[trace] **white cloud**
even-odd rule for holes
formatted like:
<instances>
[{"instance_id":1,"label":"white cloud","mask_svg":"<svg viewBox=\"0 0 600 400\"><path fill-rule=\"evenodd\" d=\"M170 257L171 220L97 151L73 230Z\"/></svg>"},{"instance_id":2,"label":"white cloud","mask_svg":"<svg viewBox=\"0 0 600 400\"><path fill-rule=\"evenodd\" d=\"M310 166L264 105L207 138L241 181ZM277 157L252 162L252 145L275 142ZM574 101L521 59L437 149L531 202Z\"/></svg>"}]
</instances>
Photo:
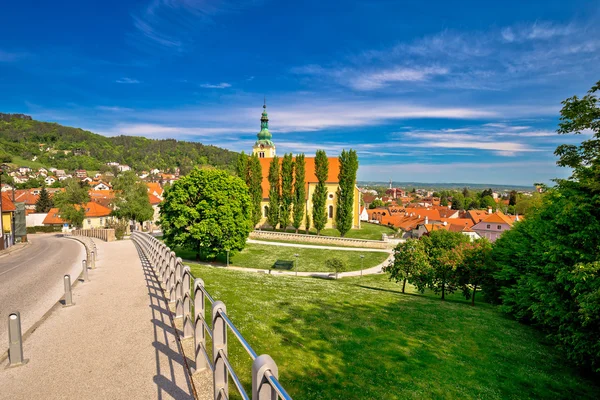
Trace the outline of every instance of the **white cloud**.
<instances>
[{"instance_id":1,"label":"white cloud","mask_svg":"<svg viewBox=\"0 0 600 400\"><path fill-rule=\"evenodd\" d=\"M139 84L140 82L139 80L125 77L123 78L118 79L114 82L118 83L123 84Z\"/></svg>"},{"instance_id":2,"label":"white cloud","mask_svg":"<svg viewBox=\"0 0 600 400\"><path fill-rule=\"evenodd\" d=\"M134 109L130 108L115 106L98 106L95 108L102 111L117 112L127 112L134 111L132 110Z\"/></svg>"},{"instance_id":3,"label":"white cloud","mask_svg":"<svg viewBox=\"0 0 600 400\"><path fill-rule=\"evenodd\" d=\"M224 82L222 82L217 84L213 84L207 83L198 85L202 88L215 89L223 89L231 87L231 84Z\"/></svg>"},{"instance_id":4,"label":"white cloud","mask_svg":"<svg viewBox=\"0 0 600 400\"><path fill-rule=\"evenodd\" d=\"M224 134L238 134L250 131L236 128L208 127L199 126L194 127L171 126L167 125L144 123L121 123L106 131L99 132L106 136L128 135L135 136L141 136L159 138L175 138L183 136L208 136Z\"/></svg>"},{"instance_id":5,"label":"white cloud","mask_svg":"<svg viewBox=\"0 0 600 400\"><path fill-rule=\"evenodd\" d=\"M378 89L388 85L388 84L398 82L414 82L425 81L437 75L445 75L449 72L447 68L433 67L429 67L417 69L400 67L394 68L360 75L354 79L351 79L349 83L352 88L359 90L369 90Z\"/></svg>"}]
</instances>

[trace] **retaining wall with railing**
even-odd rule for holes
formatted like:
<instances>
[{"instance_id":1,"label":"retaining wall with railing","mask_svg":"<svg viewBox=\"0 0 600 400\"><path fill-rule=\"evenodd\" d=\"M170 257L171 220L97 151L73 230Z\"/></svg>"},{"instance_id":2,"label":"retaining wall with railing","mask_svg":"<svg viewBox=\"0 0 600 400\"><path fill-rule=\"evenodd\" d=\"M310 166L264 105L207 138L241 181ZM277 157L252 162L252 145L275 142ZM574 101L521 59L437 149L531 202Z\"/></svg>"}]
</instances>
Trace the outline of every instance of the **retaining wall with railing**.
<instances>
[{"instance_id":1,"label":"retaining wall with railing","mask_svg":"<svg viewBox=\"0 0 600 400\"><path fill-rule=\"evenodd\" d=\"M279 382L277 365L271 357L265 354L258 356L228 316L224 302L215 300L206 289L203 280L198 278L192 281L192 275L189 266L185 266L170 248L160 241L146 233L134 231L131 236L149 260L170 302L175 304L175 318L183 318L183 339L194 339L194 355L196 367L195 372L210 370L213 375L213 392L215 400L224 400L229 398L229 378L243 399L261 400L292 399ZM252 385L251 396L246 391L238 375L228 359L228 332L232 333L252 359ZM211 316L210 325L205 319L207 300L211 305ZM212 347L210 352L206 349L207 336L211 339Z\"/></svg>"},{"instance_id":2,"label":"retaining wall with railing","mask_svg":"<svg viewBox=\"0 0 600 400\"><path fill-rule=\"evenodd\" d=\"M75 229L71 231L71 234L75 236L80 236L91 237L106 241L107 242L116 241L115 231L114 229L94 228L89 229Z\"/></svg>"},{"instance_id":3,"label":"retaining wall with railing","mask_svg":"<svg viewBox=\"0 0 600 400\"><path fill-rule=\"evenodd\" d=\"M250 233L249 237L252 239L265 240L274 240L300 242L310 244L324 244L336 246L382 249L386 249L390 247L390 245L387 240L374 240L346 238L316 235L299 234L282 232L268 231L255 230Z\"/></svg>"}]
</instances>

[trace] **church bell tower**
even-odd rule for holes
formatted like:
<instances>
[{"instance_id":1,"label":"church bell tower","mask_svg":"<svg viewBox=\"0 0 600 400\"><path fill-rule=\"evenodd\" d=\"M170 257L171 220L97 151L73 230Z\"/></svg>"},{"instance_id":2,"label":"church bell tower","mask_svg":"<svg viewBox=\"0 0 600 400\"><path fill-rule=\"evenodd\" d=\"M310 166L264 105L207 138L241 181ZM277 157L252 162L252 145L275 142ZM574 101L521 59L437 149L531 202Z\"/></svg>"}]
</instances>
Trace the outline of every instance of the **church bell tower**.
<instances>
[{"instance_id":1,"label":"church bell tower","mask_svg":"<svg viewBox=\"0 0 600 400\"><path fill-rule=\"evenodd\" d=\"M268 116L266 110L266 101L263 106L263 110L261 118L261 129L257 136L257 140L253 147L253 154L257 154L259 158L273 158L276 154L276 148L272 140L272 135L268 129Z\"/></svg>"}]
</instances>

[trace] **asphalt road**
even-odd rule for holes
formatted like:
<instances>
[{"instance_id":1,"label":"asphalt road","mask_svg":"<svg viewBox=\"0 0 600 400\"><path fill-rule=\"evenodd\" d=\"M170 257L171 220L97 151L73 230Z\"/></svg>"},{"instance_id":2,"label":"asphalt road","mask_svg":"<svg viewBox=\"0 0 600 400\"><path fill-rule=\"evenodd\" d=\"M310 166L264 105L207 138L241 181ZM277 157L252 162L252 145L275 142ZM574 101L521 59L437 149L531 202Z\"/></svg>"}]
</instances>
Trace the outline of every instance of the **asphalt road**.
<instances>
[{"instance_id":1,"label":"asphalt road","mask_svg":"<svg viewBox=\"0 0 600 400\"><path fill-rule=\"evenodd\" d=\"M64 274L70 274L73 283L81 271L81 262L85 256L85 251L82 244L72 239L65 238L55 234L45 234L41 235L29 235L30 244L23 249L8 255L0 257L0 355L8 349L8 333L7 324L9 312L19 311L21 316L23 334L42 317L64 294L63 278Z\"/></svg>"}]
</instances>

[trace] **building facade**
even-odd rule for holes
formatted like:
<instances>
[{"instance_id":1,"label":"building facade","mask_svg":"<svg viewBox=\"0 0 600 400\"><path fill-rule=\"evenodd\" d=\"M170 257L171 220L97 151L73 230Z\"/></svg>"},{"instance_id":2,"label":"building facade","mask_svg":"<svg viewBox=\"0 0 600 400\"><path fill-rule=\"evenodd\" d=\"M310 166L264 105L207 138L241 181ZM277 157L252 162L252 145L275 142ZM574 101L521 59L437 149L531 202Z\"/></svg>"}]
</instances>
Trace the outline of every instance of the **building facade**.
<instances>
[{"instance_id":1,"label":"building facade","mask_svg":"<svg viewBox=\"0 0 600 400\"><path fill-rule=\"evenodd\" d=\"M266 105L263 105L263 111L261 117L261 129L257 136L257 140L253 147L253 153L259 157L262 170L262 186L263 200L261 204L262 217L258 226L267 226L267 212L269 204L269 191L270 187L268 179L269 166L273 158L276 154L276 147L272 139L272 135L269 131L268 126L268 116L266 110ZM327 222L325 228L335 228L335 220L337 200L337 191L339 187L338 177L340 168L339 159L335 157L328 158L329 164L328 177L325 184L327 191L326 209L327 217ZM315 226L312 222L312 212L313 208L312 197L318 182L315 172L315 157L305 157L305 185L307 197L304 205L305 209L305 222L307 213L311 220L311 226ZM353 215L353 228L360 228L360 198L361 194L356 186L354 192ZM300 229L305 229L304 221ZM279 160L281 166L282 157Z\"/></svg>"}]
</instances>

